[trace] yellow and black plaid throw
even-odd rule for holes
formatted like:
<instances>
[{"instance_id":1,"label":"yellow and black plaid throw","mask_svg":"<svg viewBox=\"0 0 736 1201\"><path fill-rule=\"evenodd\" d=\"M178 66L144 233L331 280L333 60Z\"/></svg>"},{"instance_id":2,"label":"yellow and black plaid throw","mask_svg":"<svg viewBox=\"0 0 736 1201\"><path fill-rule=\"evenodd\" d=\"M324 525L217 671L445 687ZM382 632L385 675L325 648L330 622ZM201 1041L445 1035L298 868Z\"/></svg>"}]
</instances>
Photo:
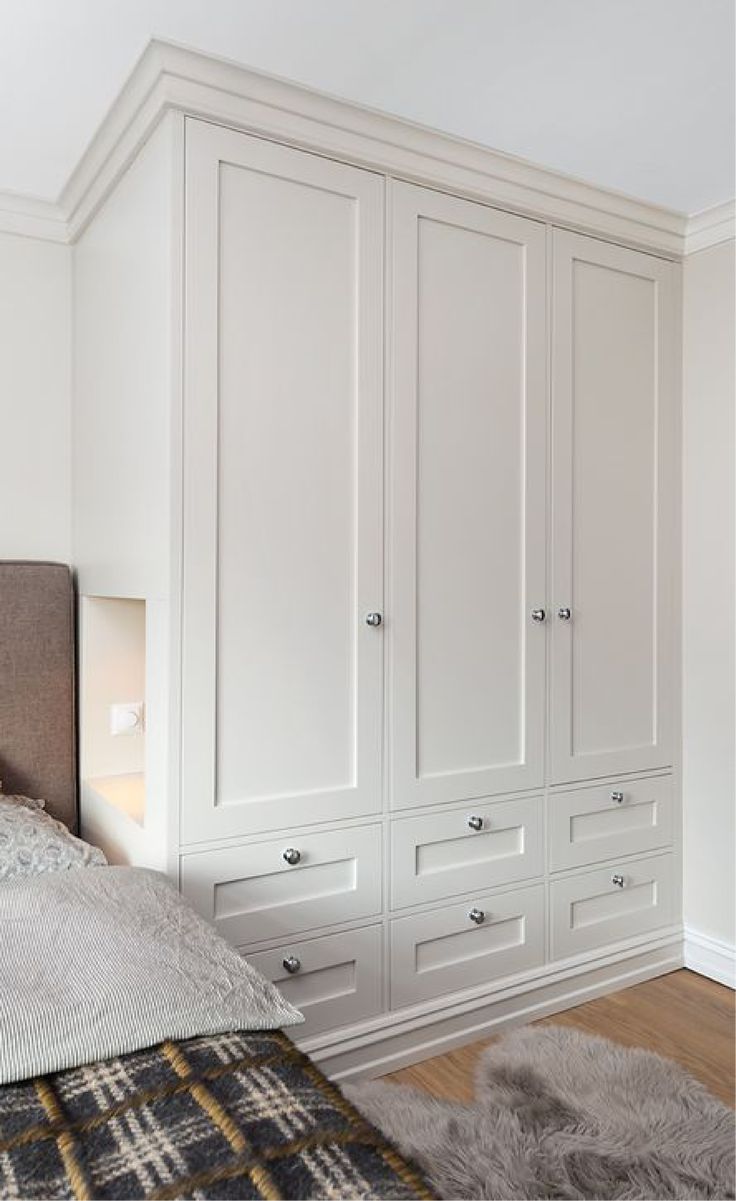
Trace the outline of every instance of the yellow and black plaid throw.
<instances>
[{"instance_id":1,"label":"yellow and black plaid throw","mask_svg":"<svg viewBox=\"0 0 736 1201\"><path fill-rule=\"evenodd\" d=\"M0 1088L0 1197L5 1199L210 1198L394 1198L428 1198L433 1196L419 1174L357 1112L304 1054L281 1032L223 1034L162 1045L125 1056Z\"/></svg>"}]
</instances>

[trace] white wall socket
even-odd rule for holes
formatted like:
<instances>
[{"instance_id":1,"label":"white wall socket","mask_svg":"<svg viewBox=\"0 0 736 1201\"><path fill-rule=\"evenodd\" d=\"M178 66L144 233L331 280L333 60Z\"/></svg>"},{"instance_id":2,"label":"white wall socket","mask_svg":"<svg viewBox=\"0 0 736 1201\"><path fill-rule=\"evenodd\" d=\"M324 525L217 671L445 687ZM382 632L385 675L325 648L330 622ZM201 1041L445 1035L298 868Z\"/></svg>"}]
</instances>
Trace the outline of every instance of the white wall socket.
<instances>
[{"instance_id":1,"label":"white wall socket","mask_svg":"<svg viewBox=\"0 0 736 1201\"><path fill-rule=\"evenodd\" d=\"M144 701L114 704L110 706L110 734L114 736L140 734L144 729Z\"/></svg>"}]
</instances>

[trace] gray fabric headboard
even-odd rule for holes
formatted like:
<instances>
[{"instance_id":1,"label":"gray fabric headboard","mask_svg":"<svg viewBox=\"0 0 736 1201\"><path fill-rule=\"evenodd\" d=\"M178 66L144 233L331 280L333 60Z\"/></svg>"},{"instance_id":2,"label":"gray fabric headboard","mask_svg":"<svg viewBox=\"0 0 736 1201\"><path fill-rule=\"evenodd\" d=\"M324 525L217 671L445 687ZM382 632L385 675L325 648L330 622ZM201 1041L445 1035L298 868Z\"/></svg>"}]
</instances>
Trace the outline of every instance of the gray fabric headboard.
<instances>
[{"instance_id":1,"label":"gray fabric headboard","mask_svg":"<svg viewBox=\"0 0 736 1201\"><path fill-rule=\"evenodd\" d=\"M77 828L77 776L76 759L74 587L70 568L60 563L0 561L0 778L5 792L45 799L47 811L75 832Z\"/></svg>"}]
</instances>

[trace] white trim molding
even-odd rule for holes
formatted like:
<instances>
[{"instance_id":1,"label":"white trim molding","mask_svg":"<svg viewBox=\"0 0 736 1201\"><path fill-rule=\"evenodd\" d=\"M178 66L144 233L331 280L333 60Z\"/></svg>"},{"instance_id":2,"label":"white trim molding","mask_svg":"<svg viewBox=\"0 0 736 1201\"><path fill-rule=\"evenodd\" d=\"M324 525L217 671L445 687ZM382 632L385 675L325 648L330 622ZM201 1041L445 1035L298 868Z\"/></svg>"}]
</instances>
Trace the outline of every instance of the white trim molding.
<instances>
[{"instance_id":1,"label":"white trim molding","mask_svg":"<svg viewBox=\"0 0 736 1201\"><path fill-rule=\"evenodd\" d=\"M687 255L705 249L736 237L736 198L702 211L688 218L686 227L684 253Z\"/></svg>"},{"instance_id":2,"label":"white trim molding","mask_svg":"<svg viewBox=\"0 0 736 1201\"><path fill-rule=\"evenodd\" d=\"M705 935L691 927L686 927L684 933L684 967L718 982L732 989L736 989L736 946Z\"/></svg>"},{"instance_id":3,"label":"white trim molding","mask_svg":"<svg viewBox=\"0 0 736 1201\"><path fill-rule=\"evenodd\" d=\"M100 200L167 108L314 151L397 177L460 194L544 220L634 244L675 258L681 253L685 224L683 214L621 195L475 144L220 59L155 39L149 44L62 194L61 204L68 214L72 238L81 230Z\"/></svg>"},{"instance_id":4,"label":"white trim molding","mask_svg":"<svg viewBox=\"0 0 736 1201\"><path fill-rule=\"evenodd\" d=\"M69 239L68 230L68 223L61 208L54 203L10 192L0 192L0 232L55 242L67 243Z\"/></svg>"},{"instance_id":5,"label":"white trim molding","mask_svg":"<svg viewBox=\"0 0 736 1201\"><path fill-rule=\"evenodd\" d=\"M688 218L679 212L625 196L503 153L243 67L237 64L155 39L149 43L55 204L19 196L0 198L0 229L55 240L75 240L168 109L307 149L564 227L678 260L684 252Z\"/></svg>"}]
</instances>

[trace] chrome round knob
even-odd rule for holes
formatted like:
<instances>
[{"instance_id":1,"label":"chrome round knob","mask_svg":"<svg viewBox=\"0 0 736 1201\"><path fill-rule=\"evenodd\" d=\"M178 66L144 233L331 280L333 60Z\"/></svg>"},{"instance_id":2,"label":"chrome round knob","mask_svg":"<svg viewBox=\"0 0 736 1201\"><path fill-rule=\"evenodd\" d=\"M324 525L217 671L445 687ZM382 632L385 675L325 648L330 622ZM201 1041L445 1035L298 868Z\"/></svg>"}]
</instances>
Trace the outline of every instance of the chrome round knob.
<instances>
[{"instance_id":1,"label":"chrome round knob","mask_svg":"<svg viewBox=\"0 0 736 1201\"><path fill-rule=\"evenodd\" d=\"M611 883L615 886L622 888L624 887L624 879L623 875L619 874L614 874L611 878Z\"/></svg>"},{"instance_id":2,"label":"chrome round knob","mask_svg":"<svg viewBox=\"0 0 736 1201\"><path fill-rule=\"evenodd\" d=\"M301 854L297 849L289 847L283 851L283 859L290 865L295 865L300 862Z\"/></svg>"},{"instance_id":3,"label":"chrome round knob","mask_svg":"<svg viewBox=\"0 0 736 1201\"><path fill-rule=\"evenodd\" d=\"M476 924L479 925L483 923L485 919L485 912L477 908L474 908L469 911L468 916L471 921Z\"/></svg>"},{"instance_id":4,"label":"chrome round knob","mask_svg":"<svg viewBox=\"0 0 736 1201\"><path fill-rule=\"evenodd\" d=\"M382 623L382 614L379 612L369 612L365 617L366 624L372 627L379 627Z\"/></svg>"},{"instance_id":5,"label":"chrome round knob","mask_svg":"<svg viewBox=\"0 0 736 1201\"><path fill-rule=\"evenodd\" d=\"M611 792L610 797L611 801L617 804L622 804L624 801L624 792L622 791L615 790Z\"/></svg>"},{"instance_id":6,"label":"chrome round knob","mask_svg":"<svg viewBox=\"0 0 736 1201\"><path fill-rule=\"evenodd\" d=\"M483 817L472 815L467 818L467 825L472 829L479 832L483 827Z\"/></svg>"},{"instance_id":7,"label":"chrome round knob","mask_svg":"<svg viewBox=\"0 0 736 1201\"><path fill-rule=\"evenodd\" d=\"M283 959L283 968L290 974L295 974L301 969L301 962L296 956L289 956Z\"/></svg>"},{"instance_id":8,"label":"chrome round knob","mask_svg":"<svg viewBox=\"0 0 736 1201\"><path fill-rule=\"evenodd\" d=\"M537 609L533 609L531 612L531 617L533 621L539 623L544 622L546 617L546 613L544 609L541 608Z\"/></svg>"},{"instance_id":9,"label":"chrome round knob","mask_svg":"<svg viewBox=\"0 0 736 1201\"><path fill-rule=\"evenodd\" d=\"M557 615L559 619L563 621L570 621L571 617L571 609L566 607L562 607L558 609Z\"/></svg>"}]
</instances>

